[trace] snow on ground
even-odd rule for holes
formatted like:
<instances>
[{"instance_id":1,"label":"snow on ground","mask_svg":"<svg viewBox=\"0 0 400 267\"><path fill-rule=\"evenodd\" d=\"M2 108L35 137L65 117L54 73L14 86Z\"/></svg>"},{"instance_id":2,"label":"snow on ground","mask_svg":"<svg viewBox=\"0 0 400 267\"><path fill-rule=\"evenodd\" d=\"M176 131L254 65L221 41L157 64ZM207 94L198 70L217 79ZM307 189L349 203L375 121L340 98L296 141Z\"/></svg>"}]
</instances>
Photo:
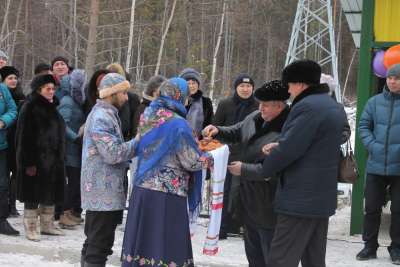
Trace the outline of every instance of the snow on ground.
<instances>
[{"instance_id":1,"label":"snow on ground","mask_svg":"<svg viewBox=\"0 0 400 267\"><path fill-rule=\"evenodd\" d=\"M26 240L23 234L22 217L10 219L10 221L17 229L21 231L22 236L16 237L9 237L2 235L0 238L0 267L32 267L79 267L80 255L80 251L84 238L83 229L83 225L75 230L65 230L66 236L62 237L42 236L41 242L33 242ZM331 218L328 237L327 258L327 267L375 267L375 266L386 267L393 266L390 261L389 256L385 247L381 247L378 252L378 259L365 262L360 262L355 260L355 256L362 247L361 236L349 236L350 211L350 207L343 204L338 210L336 215ZM202 248L206 230L206 225L207 221L204 219L199 223L198 231L193 240L193 249L196 266L204 267L208 266L213 267L234 267L247 266L247 262L244 251L243 240L240 238L230 238L220 242L220 251L217 256L210 256L202 255ZM109 259L108 266L120 266L119 259L123 234L123 227L119 226L116 232L116 241L113 249L114 253ZM383 217L380 244L383 246L389 246L388 227L390 215L387 208ZM348 203L344 201L341 203Z\"/></svg>"}]
</instances>

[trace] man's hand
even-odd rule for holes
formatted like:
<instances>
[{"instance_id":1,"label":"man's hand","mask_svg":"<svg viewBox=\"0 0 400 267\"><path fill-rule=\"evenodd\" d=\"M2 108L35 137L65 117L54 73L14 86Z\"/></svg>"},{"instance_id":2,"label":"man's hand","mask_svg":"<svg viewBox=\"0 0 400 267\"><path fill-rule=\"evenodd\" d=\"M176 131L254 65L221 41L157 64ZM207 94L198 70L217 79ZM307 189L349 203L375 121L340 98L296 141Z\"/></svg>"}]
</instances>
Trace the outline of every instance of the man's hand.
<instances>
[{"instance_id":1,"label":"man's hand","mask_svg":"<svg viewBox=\"0 0 400 267\"><path fill-rule=\"evenodd\" d=\"M28 167L27 167L25 172L26 174L27 175L33 177L31 176L36 176L37 172L37 170L36 166L30 166Z\"/></svg>"},{"instance_id":2,"label":"man's hand","mask_svg":"<svg viewBox=\"0 0 400 267\"><path fill-rule=\"evenodd\" d=\"M238 161L234 161L230 163L227 168L228 168L228 169L232 175L236 176L240 176L241 174L241 172L242 162Z\"/></svg>"},{"instance_id":3,"label":"man's hand","mask_svg":"<svg viewBox=\"0 0 400 267\"><path fill-rule=\"evenodd\" d=\"M0 121L0 129L1 129L5 128L5 124L1 119Z\"/></svg>"},{"instance_id":4,"label":"man's hand","mask_svg":"<svg viewBox=\"0 0 400 267\"><path fill-rule=\"evenodd\" d=\"M219 131L218 128L213 125L209 125L207 126L202 130L202 134L205 139L209 139L218 134Z\"/></svg>"},{"instance_id":5,"label":"man's hand","mask_svg":"<svg viewBox=\"0 0 400 267\"><path fill-rule=\"evenodd\" d=\"M265 155L269 155L274 148L280 144L276 142L274 143L270 143L266 145L263 146L262 151Z\"/></svg>"}]
</instances>

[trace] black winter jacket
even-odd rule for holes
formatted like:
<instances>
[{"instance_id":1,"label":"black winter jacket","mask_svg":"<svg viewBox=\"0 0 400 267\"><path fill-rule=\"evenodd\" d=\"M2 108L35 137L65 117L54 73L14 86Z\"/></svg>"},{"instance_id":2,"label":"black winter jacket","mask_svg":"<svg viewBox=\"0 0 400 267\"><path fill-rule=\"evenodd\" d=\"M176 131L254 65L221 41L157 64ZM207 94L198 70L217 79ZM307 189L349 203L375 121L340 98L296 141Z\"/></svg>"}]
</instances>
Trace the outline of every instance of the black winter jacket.
<instances>
[{"instance_id":1,"label":"black winter jacket","mask_svg":"<svg viewBox=\"0 0 400 267\"><path fill-rule=\"evenodd\" d=\"M223 142L236 143L242 153L242 160L246 163L254 163L262 161L264 156L261 150L264 145L276 141L290 110L287 106L275 119L270 122L265 122L259 111L255 111L249 115L241 122L228 127L218 127L220 133L215 137ZM249 224L254 227L258 227L270 229L274 228L275 222L275 216L273 210L273 204L276 188L276 179L264 179L252 180L252 176L246 177L240 176L240 214L245 224Z\"/></svg>"},{"instance_id":2,"label":"black winter jacket","mask_svg":"<svg viewBox=\"0 0 400 267\"><path fill-rule=\"evenodd\" d=\"M238 100L232 96L227 98L220 101L217 108L213 121L213 125L218 126L231 126L241 121L237 119ZM230 150L230 154L229 161L241 160L240 154L241 156L240 144L232 144L229 146ZM244 117L245 117L253 112L258 109L258 104L256 100L252 96L252 98L248 105L243 112Z\"/></svg>"}]
</instances>

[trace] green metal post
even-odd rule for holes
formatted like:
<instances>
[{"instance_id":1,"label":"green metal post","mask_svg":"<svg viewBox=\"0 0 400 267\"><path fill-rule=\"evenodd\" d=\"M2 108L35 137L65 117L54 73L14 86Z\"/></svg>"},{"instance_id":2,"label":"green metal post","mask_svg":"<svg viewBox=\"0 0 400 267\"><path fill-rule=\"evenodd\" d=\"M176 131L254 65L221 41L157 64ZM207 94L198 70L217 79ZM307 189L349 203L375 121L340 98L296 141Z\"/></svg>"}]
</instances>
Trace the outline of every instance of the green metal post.
<instances>
[{"instance_id":1,"label":"green metal post","mask_svg":"<svg viewBox=\"0 0 400 267\"><path fill-rule=\"evenodd\" d=\"M363 0L362 20L361 39L360 45L358 78L357 87L357 107L356 126L358 126L359 120L366 103L370 97L373 90L373 81L374 81L371 64L372 60L373 32L374 8L375 0ZM364 209L363 206L363 200L364 196L363 192L364 188L364 181L367 153L360 140L357 128L356 132L355 149L355 153L359 170L359 178L357 182L353 187L352 196L351 218L350 233L351 235L360 234L362 230Z\"/></svg>"}]
</instances>

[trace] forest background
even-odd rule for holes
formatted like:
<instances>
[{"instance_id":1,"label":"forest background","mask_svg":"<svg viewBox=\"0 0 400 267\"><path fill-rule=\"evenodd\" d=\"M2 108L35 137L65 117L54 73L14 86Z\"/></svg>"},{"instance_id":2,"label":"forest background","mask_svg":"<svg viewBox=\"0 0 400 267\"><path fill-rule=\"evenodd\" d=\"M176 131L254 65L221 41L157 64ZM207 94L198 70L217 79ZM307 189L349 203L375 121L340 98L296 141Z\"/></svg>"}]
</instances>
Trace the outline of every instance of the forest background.
<instances>
[{"instance_id":1,"label":"forest background","mask_svg":"<svg viewBox=\"0 0 400 267\"><path fill-rule=\"evenodd\" d=\"M54 56L61 55L69 59L71 66L85 69L89 75L95 70L106 66L112 62L120 62L130 75L138 93L142 90L147 79L156 73L169 77L177 74L185 67L193 67L200 71L204 79L203 90L215 100L231 94L233 81L240 72L250 73L259 87L265 81L279 78L284 65L297 5L296 0L0 0L0 48L9 55L9 63L21 71L23 84L26 88L33 75L34 66L41 62L49 63ZM333 0L333 20L335 32L339 79L347 101L354 101L358 59L358 55L339 1Z\"/></svg>"}]
</instances>

